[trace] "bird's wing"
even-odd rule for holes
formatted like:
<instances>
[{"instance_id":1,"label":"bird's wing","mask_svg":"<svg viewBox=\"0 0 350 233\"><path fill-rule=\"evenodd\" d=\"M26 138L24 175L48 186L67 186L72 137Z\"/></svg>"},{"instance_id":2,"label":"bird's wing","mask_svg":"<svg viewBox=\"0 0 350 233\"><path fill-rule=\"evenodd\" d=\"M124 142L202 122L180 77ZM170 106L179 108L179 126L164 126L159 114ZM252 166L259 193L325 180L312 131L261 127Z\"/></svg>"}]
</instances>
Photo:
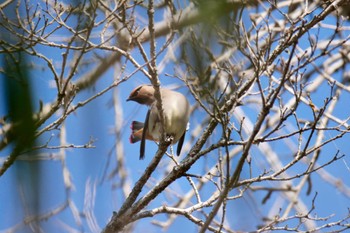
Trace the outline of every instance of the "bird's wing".
<instances>
[{"instance_id":1,"label":"bird's wing","mask_svg":"<svg viewBox=\"0 0 350 233\"><path fill-rule=\"evenodd\" d=\"M177 149L177 156L179 156L182 148L185 137L186 131L186 129L183 134L179 140L178 142Z\"/></svg>"},{"instance_id":2,"label":"bird's wing","mask_svg":"<svg viewBox=\"0 0 350 233\"><path fill-rule=\"evenodd\" d=\"M146 134L148 130L149 117L150 113L150 108L147 112L147 113L145 121L143 130L142 135L140 147L140 160L144 159L145 153Z\"/></svg>"}]
</instances>

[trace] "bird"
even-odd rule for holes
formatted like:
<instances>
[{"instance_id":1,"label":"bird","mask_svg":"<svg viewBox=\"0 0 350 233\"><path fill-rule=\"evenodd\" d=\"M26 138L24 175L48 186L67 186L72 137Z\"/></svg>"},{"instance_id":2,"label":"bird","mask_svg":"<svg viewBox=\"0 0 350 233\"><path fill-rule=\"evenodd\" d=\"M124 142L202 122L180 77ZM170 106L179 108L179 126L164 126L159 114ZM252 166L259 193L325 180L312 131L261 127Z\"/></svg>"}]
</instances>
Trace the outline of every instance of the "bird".
<instances>
[{"instance_id":1,"label":"bird","mask_svg":"<svg viewBox=\"0 0 350 233\"><path fill-rule=\"evenodd\" d=\"M156 99L154 95L155 90L152 85L143 84L137 87L131 92L127 100L128 101L133 101L149 107L144 123L137 121L133 121L131 124L131 128L132 132L130 136L130 143L135 143L141 140L140 149L140 160L144 159L145 153L145 139L149 140L159 142L162 136L161 133L161 123ZM165 88L160 88L160 91L162 102L164 121L164 131L166 135L166 139L171 141L171 144L178 142L177 149L177 155L180 155L190 115L190 104L186 97L181 93Z\"/></svg>"}]
</instances>

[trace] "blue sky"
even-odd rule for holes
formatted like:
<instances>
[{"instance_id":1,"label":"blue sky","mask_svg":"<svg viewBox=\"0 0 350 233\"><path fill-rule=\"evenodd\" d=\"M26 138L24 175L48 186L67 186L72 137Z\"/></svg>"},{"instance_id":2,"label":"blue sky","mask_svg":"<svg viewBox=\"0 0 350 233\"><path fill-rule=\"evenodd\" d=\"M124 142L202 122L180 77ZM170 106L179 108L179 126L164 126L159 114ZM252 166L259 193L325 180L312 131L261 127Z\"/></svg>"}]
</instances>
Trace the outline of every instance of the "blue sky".
<instances>
[{"instance_id":1,"label":"blue sky","mask_svg":"<svg viewBox=\"0 0 350 233\"><path fill-rule=\"evenodd\" d=\"M54 215L41 222L44 232L61 232L70 229L86 232L92 232L95 226L87 221L85 216L77 214L74 210L83 211L94 214L99 228L103 228L111 217L113 211L117 211L124 199L121 188L116 188L121 181L117 176L108 177L117 167L115 144L116 146L115 121L122 122L122 128L120 141L124 152L125 167L130 190L146 168L157 148L154 142L147 142L146 159L139 160L139 144L129 144L130 126L132 120L144 121L147 107L125 101L132 89L139 85L150 82L141 72L137 72L133 77L99 97L70 115L65 122L67 144L83 145L92 140L94 148L69 148L64 150L65 159L60 161L62 155L58 149L47 149L34 152L41 153L46 158L54 158L37 161L17 161L0 179L0 233L19 224L17 232L31 232L30 227L24 224L23 218L32 216L35 208L39 215L43 214ZM261 217L269 211L278 213L278 208L285 208L287 202L273 193L271 200L264 205L260 204L267 192L251 192L247 195L230 203L227 209L227 222L235 229L244 231L253 230L255 226L261 223ZM307 197L305 188L301 192L305 204L310 208L312 201L317 191L315 214L323 218L335 213L334 220L343 218L348 214L349 198L321 179L319 175L313 174L312 193ZM34 58L32 62L40 67L30 72L35 108L39 108L39 100L50 104L56 97L56 91L53 87L53 76L42 60ZM112 84L120 69L117 65L107 70L94 86L78 93L73 102L74 105L89 98ZM171 185L165 193L158 196L147 208L155 208L167 203L172 206L177 200L172 192L180 196L185 194L191 189L185 178L181 178ZM185 86L178 79L165 75L175 73L173 63L169 63L159 74L162 86L181 86L176 90L186 95L193 106L196 102ZM348 135L324 147L318 161L321 164L333 157L338 149L340 154L347 154L349 150ZM350 158L346 156L325 169L328 172L349 187ZM266 167L265 155L261 154L260 145L255 145L252 151L252 175L259 175ZM190 169L190 173L199 174L215 164L219 153L215 151L202 158ZM146 218L136 224L134 232L159 232L159 228L152 223L153 220L166 220L168 216L161 214L152 219ZM59 73L64 50L56 48L36 46L37 50L52 59ZM192 145L198 137L191 140L192 130L203 123L205 112L198 109L190 118L190 129L185 140ZM179 229L186 229L186 232L197 232L197 228L184 217L179 217L166 232L179 232ZM49 146L59 146L59 130L53 130L43 134L37 141L37 145L42 145L49 141ZM350 94L343 92L337 106L337 116L341 119L347 118L350 114L347 100ZM291 150L279 142L271 143L282 163L288 163L291 159ZM164 156L149 185L152 186L165 176L170 159ZM329 94L329 86L324 84L321 89L312 95L312 100L317 106L321 106L324 100ZM253 104L239 107L254 121L259 108ZM113 94L117 94L122 110L122 118L116 119L113 103ZM75 81L95 67L96 63L92 62L79 70L72 80ZM310 107L304 104L298 111L298 115L312 120ZM298 164L291 170L290 175L297 175L308 165ZM0 160L2 163L12 149L11 145L0 151ZM0 95L0 117L7 113L4 103L4 95ZM202 192L203 198L208 197L215 187L209 184ZM92 59L95 55L106 56L107 52L98 50L87 54ZM69 172L73 186L68 188L64 180L67 174L64 169ZM209 140L214 142L220 137L221 130L217 129ZM245 165L241 178L248 178L250 174L248 165ZM125 74L131 73L136 69L127 61ZM51 37L56 40L65 35L66 31L59 31ZM139 63L144 64L136 48L132 53ZM53 210L58 209L65 205L70 205L57 214L52 214ZM58 111L44 126L61 116ZM189 147L184 147L183 152L178 161L184 158ZM164 38L157 40L158 50L164 42ZM0 92L4 93L3 80L0 80ZM301 40L300 48L308 45L306 40ZM140 9L139 15L146 18L146 12ZM269 181L260 184L271 186L276 185ZM156 20L161 20L163 16L160 12L156 16ZM235 158L230 166L234 167L239 158ZM324 135L329 138L334 134L330 132ZM292 184L297 184L301 179L295 179ZM280 207L274 201L280 198ZM320 36L327 36L327 29ZM341 80L341 74L334 79ZM207 208L203 210L207 213L211 210ZM147 43L144 50L149 50ZM230 194L237 194L237 189ZM321 59L315 63L325 62ZM0 79L5 79L1 73ZM291 98L286 95L281 98ZM148 191L144 189L141 195ZM164 52L158 59L163 58ZM331 19L328 23L334 23Z\"/></svg>"}]
</instances>

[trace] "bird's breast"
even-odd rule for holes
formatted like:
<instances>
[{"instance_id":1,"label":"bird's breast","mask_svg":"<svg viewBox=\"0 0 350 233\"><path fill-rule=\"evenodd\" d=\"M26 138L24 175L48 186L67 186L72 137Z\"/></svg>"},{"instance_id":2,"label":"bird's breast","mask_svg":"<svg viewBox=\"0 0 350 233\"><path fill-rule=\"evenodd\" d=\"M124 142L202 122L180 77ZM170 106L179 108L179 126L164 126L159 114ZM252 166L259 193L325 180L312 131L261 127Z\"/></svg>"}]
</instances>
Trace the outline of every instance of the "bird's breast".
<instances>
[{"instance_id":1,"label":"bird's breast","mask_svg":"<svg viewBox=\"0 0 350 233\"><path fill-rule=\"evenodd\" d=\"M189 104L187 100L184 96L180 95L175 98L169 99L164 99L163 102L164 124L164 129L167 136L173 136L174 138L173 143L176 143L178 141L185 131L189 120ZM160 116L159 118L158 110L156 104L151 105L151 110L149 124L149 131L153 138L157 139L159 141L161 137Z\"/></svg>"}]
</instances>

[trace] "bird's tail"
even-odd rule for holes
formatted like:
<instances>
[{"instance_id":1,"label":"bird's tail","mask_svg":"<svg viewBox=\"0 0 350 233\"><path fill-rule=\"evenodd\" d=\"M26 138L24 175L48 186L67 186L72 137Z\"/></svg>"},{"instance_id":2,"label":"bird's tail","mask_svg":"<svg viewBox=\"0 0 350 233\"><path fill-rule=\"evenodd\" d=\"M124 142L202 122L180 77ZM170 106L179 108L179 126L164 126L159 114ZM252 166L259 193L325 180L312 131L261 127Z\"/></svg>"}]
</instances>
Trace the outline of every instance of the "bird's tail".
<instances>
[{"instance_id":1,"label":"bird's tail","mask_svg":"<svg viewBox=\"0 0 350 233\"><path fill-rule=\"evenodd\" d=\"M131 128L132 132L129 139L130 143L135 143L141 140L142 139L142 135L143 131L144 123L136 121L132 121L130 128Z\"/></svg>"}]
</instances>

